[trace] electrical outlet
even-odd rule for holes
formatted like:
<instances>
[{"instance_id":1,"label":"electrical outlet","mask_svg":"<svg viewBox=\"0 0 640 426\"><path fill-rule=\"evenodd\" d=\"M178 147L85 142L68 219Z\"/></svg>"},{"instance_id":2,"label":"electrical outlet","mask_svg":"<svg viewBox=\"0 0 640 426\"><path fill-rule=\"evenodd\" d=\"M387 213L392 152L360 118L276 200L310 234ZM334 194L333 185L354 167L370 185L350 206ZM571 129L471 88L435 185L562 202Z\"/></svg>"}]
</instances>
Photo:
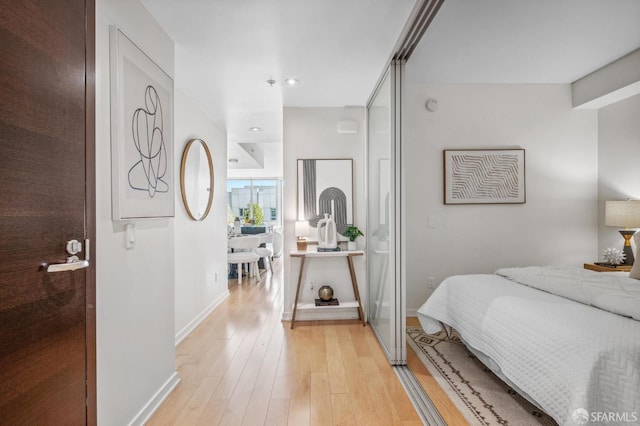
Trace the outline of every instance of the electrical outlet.
<instances>
[{"instance_id":1,"label":"electrical outlet","mask_svg":"<svg viewBox=\"0 0 640 426\"><path fill-rule=\"evenodd\" d=\"M428 276L427 279L427 283L429 287L433 288L435 285L435 277L431 276Z\"/></svg>"},{"instance_id":2,"label":"electrical outlet","mask_svg":"<svg viewBox=\"0 0 640 426\"><path fill-rule=\"evenodd\" d=\"M313 292L314 288L314 281L310 281L310 290L312 290Z\"/></svg>"}]
</instances>

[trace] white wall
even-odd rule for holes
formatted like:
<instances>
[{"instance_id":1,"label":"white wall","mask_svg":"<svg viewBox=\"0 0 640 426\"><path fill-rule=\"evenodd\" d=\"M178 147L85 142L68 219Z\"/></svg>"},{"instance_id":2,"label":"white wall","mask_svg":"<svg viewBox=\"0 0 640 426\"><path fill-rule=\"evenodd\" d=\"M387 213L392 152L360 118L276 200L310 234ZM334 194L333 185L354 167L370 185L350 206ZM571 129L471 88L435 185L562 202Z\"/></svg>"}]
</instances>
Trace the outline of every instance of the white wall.
<instances>
[{"instance_id":1,"label":"white wall","mask_svg":"<svg viewBox=\"0 0 640 426\"><path fill-rule=\"evenodd\" d=\"M177 340L184 338L203 318L207 314L229 295L227 284L226 205L226 179L227 163L226 134L216 128L211 120L179 90L175 89L175 167L179 172L182 153L188 141L196 138L204 140L208 146L212 156L214 165L214 199L210 213L204 221L194 221L189 218L183 204L180 191L176 191L175 244L175 331Z\"/></svg>"},{"instance_id":2,"label":"white wall","mask_svg":"<svg viewBox=\"0 0 640 426\"><path fill-rule=\"evenodd\" d=\"M640 199L640 179L638 175L638 166L633 162L640 157L640 94L600 109L598 113L599 129L598 163L599 171L599 218L598 222L599 238L598 254L601 261L603 250L610 247L623 248L623 239L614 227L604 226L604 205L606 200L613 200Z\"/></svg>"},{"instance_id":3,"label":"white wall","mask_svg":"<svg viewBox=\"0 0 640 426\"><path fill-rule=\"evenodd\" d=\"M211 214L204 223L196 223L188 220L181 202L179 184L180 158L187 138L202 137L210 146L215 163L216 180L223 189L226 172L226 143L224 134L216 130L211 123L179 90L180 80L175 81L174 127L175 131L174 180L176 187L176 219L135 220L136 244L134 249L126 250L124 244L124 223L111 222L110 114L109 75L109 25L117 25L151 58L170 75L174 76L174 43L138 1L124 0L96 0L96 171L97 247L95 252L97 269L97 382L98 424L103 425L141 424L178 381L175 369L175 349L176 333L195 323L226 294L226 205L224 191L217 194Z\"/></svg>"},{"instance_id":4,"label":"white wall","mask_svg":"<svg viewBox=\"0 0 640 426\"><path fill-rule=\"evenodd\" d=\"M284 307L283 318L287 320L291 318L292 308L300 264L299 260L290 260L288 253L296 250L296 240L294 232L294 225L296 218L297 194L297 159L352 158L354 167L354 223L366 235L365 172L365 107L349 107L347 108L284 108L283 148L284 152L284 218ZM306 268L304 287L300 296L300 301L312 303L317 296L318 284L330 284L334 289L335 296L340 300L354 300L347 264L344 258L335 259L310 259ZM365 256L354 259L361 298L364 304L367 299L365 275ZM337 125L340 120L352 120L359 123L359 132L355 134L337 134ZM313 318L357 318L356 308ZM296 319L312 318L301 311ZM308 287L311 280L315 280L316 286L313 291ZM364 237L358 239L359 248L364 248ZM310 245L308 250L313 250L314 246Z\"/></svg>"},{"instance_id":5,"label":"white wall","mask_svg":"<svg viewBox=\"0 0 640 426\"><path fill-rule=\"evenodd\" d=\"M123 0L98 0L96 6L96 133L97 286L97 375L98 423L102 425L123 425L133 420L152 397L175 374L174 314L174 221L170 219L136 221L136 247L130 251L124 248L124 224L111 221L110 119L109 70L109 25L117 25L126 33L155 61L171 76L174 71L174 44L139 2Z\"/></svg>"},{"instance_id":6,"label":"white wall","mask_svg":"<svg viewBox=\"0 0 640 426\"><path fill-rule=\"evenodd\" d=\"M404 167L407 178L407 312L411 316L432 291L427 284L428 277L433 277L435 286L448 276L456 274L491 273L498 267L565 264L579 265L597 259L597 115L595 111L571 110L570 85L423 85L411 84L406 91L406 153ZM526 152L526 205L443 205L443 149L508 148L524 148ZM424 104L428 98L436 98L440 106L436 112L427 111ZM427 217L435 220L435 228L427 228Z\"/></svg>"}]
</instances>

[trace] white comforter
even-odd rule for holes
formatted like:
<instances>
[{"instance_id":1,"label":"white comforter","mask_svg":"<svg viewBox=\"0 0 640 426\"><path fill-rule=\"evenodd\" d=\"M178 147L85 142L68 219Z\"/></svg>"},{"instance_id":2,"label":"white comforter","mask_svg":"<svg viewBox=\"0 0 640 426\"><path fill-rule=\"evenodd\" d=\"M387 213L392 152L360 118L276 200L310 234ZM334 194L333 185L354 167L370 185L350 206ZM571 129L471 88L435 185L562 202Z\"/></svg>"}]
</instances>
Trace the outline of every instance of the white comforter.
<instances>
[{"instance_id":1,"label":"white comforter","mask_svg":"<svg viewBox=\"0 0 640 426\"><path fill-rule=\"evenodd\" d=\"M547 266L543 267L531 266L529 267L500 269L495 273L516 282L580 302L584 304L591 305L618 314L640 320L640 281L619 273L605 274L577 267Z\"/></svg>"},{"instance_id":2,"label":"white comforter","mask_svg":"<svg viewBox=\"0 0 640 426\"><path fill-rule=\"evenodd\" d=\"M441 322L455 328L467 344L482 355L491 359L495 364L490 366L523 392L561 425L576 425L571 415L580 407L591 413L612 413L627 419L640 418L640 322L632 319L519 284L497 275L467 275L451 277L442 282L418 312L421 323L427 334L442 330Z\"/></svg>"}]
</instances>

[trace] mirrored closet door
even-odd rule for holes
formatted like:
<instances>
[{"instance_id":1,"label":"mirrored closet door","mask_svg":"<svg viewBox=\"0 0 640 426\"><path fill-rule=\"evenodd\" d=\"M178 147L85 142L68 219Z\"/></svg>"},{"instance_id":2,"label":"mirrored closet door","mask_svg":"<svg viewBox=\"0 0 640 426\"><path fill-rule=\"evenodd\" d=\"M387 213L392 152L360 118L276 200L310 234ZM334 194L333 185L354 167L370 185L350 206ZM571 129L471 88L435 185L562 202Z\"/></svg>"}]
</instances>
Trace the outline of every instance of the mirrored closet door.
<instances>
[{"instance_id":1,"label":"mirrored closet door","mask_svg":"<svg viewBox=\"0 0 640 426\"><path fill-rule=\"evenodd\" d=\"M368 320L392 365L406 365L405 308L405 300L402 276L401 222L400 135L400 110L401 78L403 65L392 63L388 68L371 98L367 106L368 137L367 148L367 242L369 296L368 311Z\"/></svg>"}]
</instances>

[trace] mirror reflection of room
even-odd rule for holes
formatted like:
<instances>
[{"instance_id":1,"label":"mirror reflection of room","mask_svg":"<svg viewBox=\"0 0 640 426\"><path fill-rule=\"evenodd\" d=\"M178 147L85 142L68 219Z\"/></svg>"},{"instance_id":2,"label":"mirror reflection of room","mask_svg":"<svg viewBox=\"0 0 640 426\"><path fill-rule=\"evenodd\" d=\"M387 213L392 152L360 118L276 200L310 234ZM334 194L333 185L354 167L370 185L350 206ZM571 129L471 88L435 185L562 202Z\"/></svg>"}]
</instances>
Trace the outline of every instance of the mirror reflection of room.
<instances>
[{"instance_id":1,"label":"mirror reflection of room","mask_svg":"<svg viewBox=\"0 0 640 426\"><path fill-rule=\"evenodd\" d=\"M605 390L606 382L619 383L616 368L629 368L625 381L640 370L638 356L640 333L637 310L627 304L634 299L638 283L621 257L625 242L620 233L634 234L640 223L640 180L621 159L640 153L639 34L637 26L637 5L621 1L611 8L597 2L554 2L552 13L549 2L478 2L446 0L407 64L405 154L407 243L407 340L416 357L410 364L418 376L435 378L440 387L423 380L427 393L437 395L442 391L469 424L504 422L516 424L577 424L595 422L602 411L630 421L639 404L638 385L616 385ZM504 164L482 153L524 150L525 203L505 203L495 183L508 174ZM454 153L467 164L452 174L447 153ZM447 186L454 178L466 186L455 195Z\"/></svg>"}]
</instances>

